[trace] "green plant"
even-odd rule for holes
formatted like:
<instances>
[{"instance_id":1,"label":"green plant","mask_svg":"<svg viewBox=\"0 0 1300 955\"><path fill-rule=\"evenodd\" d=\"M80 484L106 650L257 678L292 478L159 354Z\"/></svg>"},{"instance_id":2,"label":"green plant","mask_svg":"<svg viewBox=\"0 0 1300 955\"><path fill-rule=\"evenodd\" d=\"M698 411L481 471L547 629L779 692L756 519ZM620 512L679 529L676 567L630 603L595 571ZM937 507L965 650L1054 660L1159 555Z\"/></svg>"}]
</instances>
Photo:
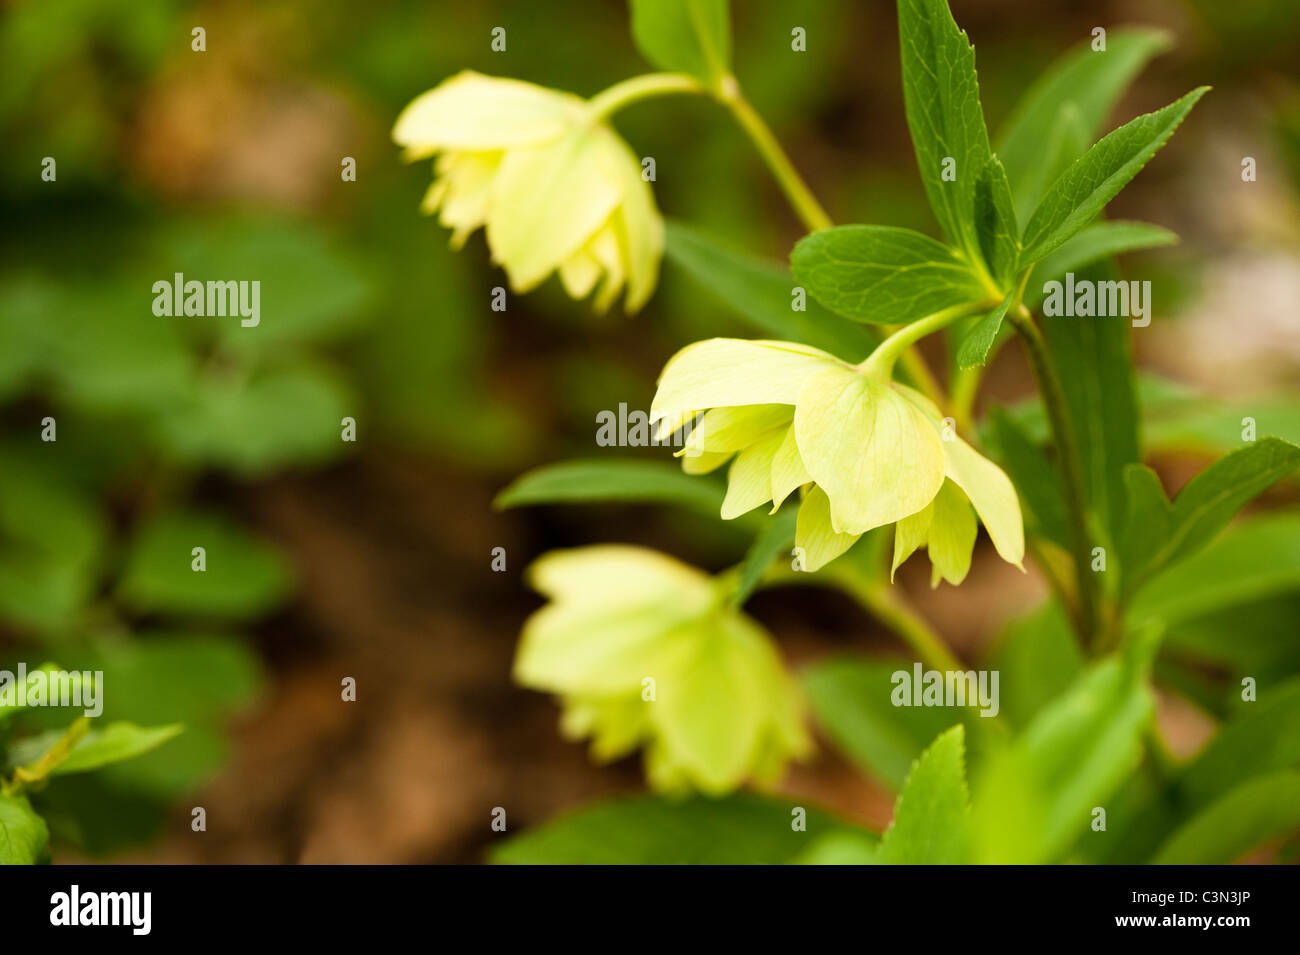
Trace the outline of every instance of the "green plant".
<instances>
[{"instance_id":1,"label":"green plant","mask_svg":"<svg viewBox=\"0 0 1300 955\"><path fill-rule=\"evenodd\" d=\"M725 0L631 0L632 29L647 59L668 72L626 80L586 102L566 96L563 129L536 128L537 114L484 88L475 104L457 104L446 84L412 104L394 135L421 158L447 149L478 149L485 170L500 170L523 123L536 171L549 157L591 150L585 136L616 137L606 125L615 110L654 95L703 94L725 107L750 137L810 234L792 250L793 281L781 268L716 243L685 224L668 223L666 255L758 330L782 340L755 344L721 338L686 347L665 369L649 420L678 442L688 476L731 464L726 488L706 477L684 477L668 464L608 459L551 464L523 475L497 498L499 507L596 500L716 509L753 531L748 554L709 586L700 574L669 559L627 548L590 548L542 558L533 579L552 601L527 626L515 676L523 683L561 695L565 731L608 759L645 747L649 783L673 795L597 805L513 839L495 853L498 861L971 862L971 861L1228 861L1300 826L1296 798L1299 654L1266 638L1228 638L1224 619L1249 615L1253 633L1284 633L1300 586L1300 549L1292 514L1264 514L1233 524L1234 515L1300 464L1300 448L1274 437L1210 445L1226 452L1170 500L1142 458L1141 411L1124 318L1057 318L1033 313L1048 283L1075 271L1097 281L1115 281L1114 255L1174 241L1157 225L1102 220L1102 211L1156 153L1207 89L1194 91L1097 139L1109 110L1146 62L1169 44L1159 31L1127 29L1069 53L1027 91L996 139L989 139L979 91L973 48L942 0L898 0L900 46L908 123L929 202L947 241L891 226L834 225L743 93L730 65L730 24ZM757 587L811 584L841 589L891 627L910 655L884 662L846 658L814 664L801 683L824 733L864 770L900 792L891 828L882 837L759 795L725 795L746 777L767 778L806 749L795 734L773 749L761 728L789 706L776 684L742 661L737 626L766 660L770 641L738 609ZM916 548L926 546L936 583L964 578L976 533L972 503L1000 554L1018 564L1024 546L1052 587L1052 599L1011 624L981 666L1002 674L1000 713L897 706L898 676L916 662L939 671L967 670L891 582L892 570ZM535 257L519 290L557 269L575 298L591 290L572 269L594 229L608 229L623 257L636 248L635 228L656 240L654 204L625 220L617 190L577 212L596 176L556 161L563 203L543 175L533 179L535 195L477 182L435 186L428 212L453 195L456 242L485 221L492 252L515 280L524 250ZM1158 684L1191 696L1224 721L1210 748L1188 762L1171 756L1153 716ZM1038 397L1014 408L994 408L977 429L973 411L983 366L1014 334L1038 381ZM928 370L913 345L924 336L944 336L951 359L944 377ZM448 116L475 109L475 143L457 140ZM1187 402L1172 412L1175 428L1209 428ZM514 246L493 223L534 222ZM1195 664L1211 659L1220 668L1208 681ZM757 505L775 500L774 517L756 517ZM799 512L781 501L799 491Z\"/></svg>"}]
</instances>

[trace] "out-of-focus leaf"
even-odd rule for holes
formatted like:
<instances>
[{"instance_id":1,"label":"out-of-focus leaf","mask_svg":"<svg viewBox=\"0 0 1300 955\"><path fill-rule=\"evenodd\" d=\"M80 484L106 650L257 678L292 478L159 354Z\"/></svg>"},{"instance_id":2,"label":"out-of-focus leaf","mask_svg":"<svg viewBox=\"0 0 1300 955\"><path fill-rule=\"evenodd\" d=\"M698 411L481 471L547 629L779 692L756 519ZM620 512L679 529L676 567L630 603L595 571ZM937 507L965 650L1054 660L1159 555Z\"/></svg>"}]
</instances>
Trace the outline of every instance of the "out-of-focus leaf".
<instances>
[{"instance_id":1,"label":"out-of-focus leaf","mask_svg":"<svg viewBox=\"0 0 1300 955\"><path fill-rule=\"evenodd\" d=\"M1056 60L1024 94L996 138L996 152L1004 164L1014 192L1016 210L1022 222L1028 217L1051 181L1043 167L1043 146L1052 140L1058 119L1065 111L1074 111L1083 135L1077 151L1066 159L1072 162L1094 140L1109 112L1130 82L1151 58L1170 46L1170 37L1163 31L1127 28L1109 31L1106 51L1094 51L1087 40Z\"/></svg>"},{"instance_id":2,"label":"out-of-focus leaf","mask_svg":"<svg viewBox=\"0 0 1300 955\"><path fill-rule=\"evenodd\" d=\"M7 865L34 864L40 860L49 839L49 832L44 820L35 813L26 797L0 794L0 864Z\"/></svg>"},{"instance_id":3,"label":"out-of-focus leaf","mask_svg":"<svg viewBox=\"0 0 1300 955\"><path fill-rule=\"evenodd\" d=\"M760 258L736 251L701 232L680 222L670 220L667 224L666 253L669 259L680 266L707 292L766 337L803 343L826 350L845 360L855 363L865 358L879 341L879 335L869 328L834 315L813 299L803 301L804 311L793 308L795 283L785 268Z\"/></svg>"},{"instance_id":4,"label":"out-of-focus leaf","mask_svg":"<svg viewBox=\"0 0 1300 955\"><path fill-rule=\"evenodd\" d=\"M237 619L256 616L275 608L289 593L291 578L286 562L278 552L229 521L215 514L172 512L153 518L137 530L118 589L121 599L136 610ZM205 549L206 571L192 570L196 556L191 552L199 546Z\"/></svg>"},{"instance_id":5,"label":"out-of-focus leaf","mask_svg":"<svg viewBox=\"0 0 1300 955\"><path fill-rule=\"evenodd\" d=\"M1242 447L1249 435L1246 429L1253 426L1255 437L1273 436L1300 445L1300 404L1293 396L1277 395L1231 400L1203 396L1187 386L1147 373L1139 376L1138 384L1143 413L1143 430L1145 445L1152 451L1196 451L1221 454Z\"/></svg>"},{"instance_id":6,"label":"out-of-focus leaf","mask_svg":"<svg viewBox=\"0 0 1300 955\"><path fill-rule=\"evenodd\" d=\"M879 840L870 834L847 831L841 831L821 836L814 840L807 850L796 857L791 864L804 865L873 865Z\"/></svg>"},{"instance_id":7,"label":"out-of-focus leaf","mask_svg":"<svg viewBox=\"0 0 1300 955\"><path fill-rule=\"evenodd\" d=\"M691 74L706 83L714 85L731 71L731 38L728 0L630 0L631 25L634 41L645 58L660 69Z\"/></svg>"},{"instance_id":8,"label":"out-of-focus leaf","mask_svg":"<svg viewBox=\"0 0 1300 955\"><path fill-rule=\"evenodd\" d=\"M1199 87L1163 109L1136 118L1103 138L1062 173L1046 192L1027 223L1022 239L1024 264L1040 261L1093 221L1102 210L1145 165L1165 143L1208 87Z\"/></svg>"},{"instance_id":9,"label":"out-of-focus leaf","mask_svg":"<svg viewBox=\"0 0 1300 955\"><path fill-rule=\"evenodd\" d=\"M1014 743L985 760L975 788L974 815L980 858L985 862L1036 863L1057 859L1089 825L1092 808L1101 805L1120 786L1136 766L1141 753L1141 737L1153 714L1153 701L1146 677L1159 632L1151 629L1132 635L1129 655L1105 660L1089 668L1066 694L1043 708Z\"/></svg>"},{"instance_id":10,"label":"out-of-focus leaf","mask_svg":"<svg viewBox=\"0 0 1300 955\"><path fill-rule=\"evenodd\" d=\"M1058 603L1050 602L1009 624L995 643L985 667L999 672L1000 712L1015 726L1024 727L1054 700L1064 695L1078 678L1083 669L1084 659L1067 617Z\"/></svg>"},{"instance_id":11,"label":"out-of-focus leaf","mask_svg":"<svg viewBox=\"0 0 1300 955\"><path fill-rule=\"evenodd\" d=\"M1157 574L1139 590L1133 599L1129 615L1132 621L1159 618L1171 625L1230 607L1300 589L1300 514L1280 513L1248 519L1194 556Z\"/></svg>"},{"instance_id":12,"label":"out-of-focus leaf","mask_svg":"<svg viewBox=\"0 0 1300 955\"><path fill-rule=\"evenodd\" d=\"M623 798L588 806L510 839L491 853L491 861L500 864L778 864L790 862L816 838L827 833L859 831L816 809L749 794L738 794L722 799L694 798L680 802L648 797ZM798 808L806 808L806 832L794 829Z\"/></svg>"},{"instance_id":13,"label":"out-of-focus leaf","mask_svg":"<svg viewBox=\"0 0 1300 955\"><path fill-rule=\"evenodd\" d=\"M40 466L38 459L0 454L0 619L39 630L51 630L67 624L92 596L107 531L105 519L85 494Z\"/></svg>"},{"instance_id":14,"label":"out-of-focus leaf","mask_svg":"<svg viewBox=\"0 0 1300 955\"><path fill-rule=\"evenodd\" d=\"M742 564L740 578L734 599L737 604L743 604L761 580L763 574L778 555L790 553L793 546L797 512L796 508L786 507L772 519L764 523L763 528L747 553Z\"/></svg>"},{"instance_id":15,"label":"out-of-focus leaf","mask_svg":"<svg viewBox=\"0 0 1300 955\"><path fill-rule=\"evenodd\" d=\"M24 739L10 747L9 758L27 771L39 765L40 773L28 773L32 779L92 771L113 763L131 759L157 747L181 733L183 728L180 724L152 727L142 727L130 722L113 722L100 729L91 729L83 735L66 751L46 759L65 733L57 730Z\"/></svg>"},{"instance_id":16,"label":"out-of-focus leaf","mask_svg":"<svg viewBox=\"0 0 1300 955\"><path fill-rule=\"evenodd\" d=\"M894 707L891 697L895 687L891 677L898 671L912 672L912 662L901 659L880 661L840 657L816 663L802 672L803 684L819 724L839 749L865 770L897 791L901 788L913 763L936 736L959 721L972 725L981 719L970 710L954 710L932 707Z\"/></svg>"},{"instance_id":17,"label":"out-of-focus leaf","mask_svg":"<svg viewBox=\"0 0 1300 955\"><path fill-rule=\"evenodd\" d=\"M1255 778L1236 786L1187 822L1166 841L1151 862L1165 865L1228 864L1269 840L1300 827L1300 772L1285 772Z\"/></svg>"},{"instance_id":18,"label":"out-of-focus leaf","mask_svg":"<svg viewBox=\"0 0 1300 955\"><path fill-rule=\"evenodd\" d=\"M1027 286L1023 301L1028 308L1036 308L1045 297L1044 287L1048 282L1061 280L1066 274L1113 256L1135 250L1172 245L1179 241L1176 234L1159 226L1129 221L1098 222L1082 230L1037 264Z\"/></svg>"},{"instance_id":19,"label":"out-of-focus leaf","mask_svg":"<svg viewBox=\"0 0 1300 955\"><path fill-rule=\"evenodd\" d=\"M907 119L920 172L930 204L951 244L963 250L972 262L982 258L974 211L975 184L991 155L980 98L974 50L965 33L956 24L945 0L899 0L898 7L903 86ZM943 178L945 160L955 161L955 177Z\"/></svg>"},{"instance_id":20,"label":"out-of-focus leaf","mask_svg":"<svg viewBox=\"0 0 1300 955\"><path fill-rule=\"evenodd\" d=\"M257 477L288 465L318 465L339 455L348 446L342 441L343 417L357 417L360 409L355 395L340 376L316 364L302 363L289 367L256 372L251 378L202 376L191 383L182 399L158 411L155 426L164 446L179 461L195 465L222 466L244 477Z\"/></svg>"},{"instance_id":21,"label":"out-of-focus leaf","mask_svg":"<svg viewBox=\"0 0 1300 955\"><path fill-rule=\"evenodd\" d=\"M896 803L893 822L883 836L875 860L876 864L964 864L969 862L971 853L970 808L965 769L964 728L958 724L940 735L913 765Z\"/></svg>"},{"instance_id":22,"label":"out-of-focus leaf","mask_svg":"<svg viewBox=\"0 0 1300 955\"><path fill-rule=\"evenodd\" d=\"M626 460L620 461L576 460L546 465L525 473L499 493L493 504L499 509L545 504L607 501L631 503L663 503L684 505L716 516L720 510L724 490L716 481L683 473L679 467L669 462Z\"/></svg>"},{"instance_id":23,"label":"out-of-focus leaf","mask_svg":"<svg viewBox=\"0 0 1300 955\"><path fill-rule=\"evenodd\" d=\"M1126 472L1129 498L1127 532L1123 538L1123 570L1127 586L1133 587L1162 568L1191 556L1220 532L1243 505L1300 466L1300 448L1276 438L1266 438L1228 454L1198 474L1183 488L1170 508L1153 472L1131 464Z\"/></svg>"},{"instance_id":24,"label":"out-of-focus leaf","mask_svg":"<svg viewBox=\"0 0 1300 955\"><path fill-rule=\"evenodd\" d=\"M989 294L969 266L949 248L918 232L889 226L850 225L815 232L799 241L791 254L791 268L796 279L821 304L837 314L861 322L891 324L909 323L949 307L987 299Z\"/></svg>"}]
</instances>

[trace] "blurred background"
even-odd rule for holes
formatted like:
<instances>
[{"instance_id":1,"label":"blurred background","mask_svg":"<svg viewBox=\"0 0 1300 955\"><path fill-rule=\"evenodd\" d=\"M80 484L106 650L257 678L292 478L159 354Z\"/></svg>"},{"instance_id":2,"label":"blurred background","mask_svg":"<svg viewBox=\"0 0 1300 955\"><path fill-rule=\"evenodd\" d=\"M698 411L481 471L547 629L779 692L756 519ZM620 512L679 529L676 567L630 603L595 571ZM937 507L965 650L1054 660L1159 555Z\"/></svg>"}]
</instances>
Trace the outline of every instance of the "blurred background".
<instances>
[{"instance_id":1,"label":"blurred background","mask_svg":"<svg viewBox=\"0 0 1300 955\"><path fill-rule=\"evenodd\" d=\"M654 546L713 570L736 562L749 541L740 530L667 509L602 507L493 511L491 498L520 471L552 460L638 453L595 446L596 413L648 407L662 362L683 344L716 334L753 335L669 260L651 304L632 318L569 301L555 281L492 312L491 287L504 284L478 234L452 255L447 232L417 212L431 170L401 163L388 132L405 103L464 67L590 95L648 67L634 50L620 0L545 3L3 0L0 28L0 178L5 224L0 272L0 659L105 670L106 716L146 723L185 721L187 732L142 759L55 782L37 798L54 834L54 860L201 862L479 862L492 839L491 808L507 807L512 833L604 794L642 789L638 757L599 769L557 734L555 705L509 681L518 627L540 601L521 584L526 564L550 548L619 540ZM1098 26L1163 25L1176 37L1124 99L1107 129L1205 82L1216 87L1162 153L1112 205L1112 216L1156 222L1180 233L1182 245L1125 261L1154 285L1154 322L1133 336L1143 378L1147 441L1171 491L1238 436L1242 414L1267 415L1274 432L1300 441L1300 5L1293 0L950 0L955 17L975 41L985 110L994 129L1039 70ZM935 234L906 134L892 0L744 0L733 4L737 76L836 221L894 224ZM618 115L616 125L638 154L655 156L660 210L748 251L781 261L802 231L746 139L716 105L684 98L650 101ZM973 652L1046 589L986 554L983 542L967 585L930 592L924 560L905 567L900 583L960 653ZM795 666L838 650L892 647L888 632L833 593L782 589L750 603ZM155 318L151 285L174 275L261 280L263 326L253 335L229 320ZM886 823L893 801L827 749L781 787L860 821ZM1008 347L990 368L981 402L1017 400L1031 385L1018 348ZM211 542L204 588L170 555L199 535ZM1204 731L1194 707L1181 705L1171 745L1194 746ZM807 53L790 51L791 27L807 29ZM1257 158L1258 181L1241 182L1242 157ZM355 417L357 442L340 441L340 419ZM207 832L190 831L193 806L207 809ZM492 548L506 548L507 573L490 571ZM507 28L507 51L489 49L493 27ZM43 418L56 419L57 442L40 441ZM357 702L340 701L343 678L356 679ZM205 28L206 52L191 50L192 28ZM355 158L356 182L340 178L343 157ZM56 159L56 180L41 179L44 157Z\"/></svg>"}]
</instances>

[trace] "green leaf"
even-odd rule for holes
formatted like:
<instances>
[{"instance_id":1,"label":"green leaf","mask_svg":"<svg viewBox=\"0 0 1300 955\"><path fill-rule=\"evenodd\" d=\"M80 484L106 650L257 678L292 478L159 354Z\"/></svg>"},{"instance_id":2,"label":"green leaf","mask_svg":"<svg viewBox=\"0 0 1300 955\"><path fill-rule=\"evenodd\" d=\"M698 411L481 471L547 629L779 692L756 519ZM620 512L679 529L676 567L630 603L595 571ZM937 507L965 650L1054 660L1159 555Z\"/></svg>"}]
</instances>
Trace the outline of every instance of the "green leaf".
<instances>
[{"instance_id":1,"label":"green leaf","mask_svg":"<svg viewBox=\"0 0 1300 955\"><path fill-rule=\"evenodd\" d=\"M974 49L949 12L947 0L898 0L899 29L906 114L919 168L929 201L949 241L976 262L981 258L980 244L975 222L975 184L989 160L990 150L980 99ZM944 159L955 160L955 179L943 180Z\"/></svg>"},{"instance_id":2,"label":"green leaf","mask_svg":"<svg viewBox=\"0 0 1300 955\"><path fill-rule=\"evenodd\" d=\"M1242 506L1300 466L1300 448L1276 438L1266 438L1224 456L1194 477L1179 494L1171 509L1165 504L1158 480L1152 472L1130 468L1126 471L1129 493L1128 525L1130 530L1125 551L1125 580L1130 587L1136 586L1149 575L1178 560L1191 556L1224 528Z\"/></svg>"},{"instance_id":3,"label":"green leaf","mask_svg":"<svg viewBox=\"0 0 1300 955\"><path fill-rule=\"evenodd\" d=\"M791 864L804 865L868 865L874 863L878 840L871 835L846 831L842 831L821 836L813 841L811 846L793 860Z\"/></svg>"},{"instance_id":4,"label":"green leaf","mask_svg":"<svg viewBox=\"0 0 1300 955\"><path fill-rule=\"evenodd\" d=\"M1179 241L1176 234L1161 227L1140 222L1114 221L1096 223L1084 229L1038 263L1027 287L1024 302L1029 309L1037 307L1045 297L1044 287L1048 282L1061 280L1066 274L1115 255L1140 249L1172 245Z\"/></svg>"},{"instance_id":5,"label":"green leaf","mask_svg":"<svg viewBox=\"0 0 1300 955\"><path fill-rule=\"evenodd\" d=\"M965 775L964 728L958 724L940 735L913 765L896 803L893 822L883 836L875 860L877 864L964 864L970 861L971 842L969 797Z\"/></svg>"},{"instance_id":6,"label":"green leaf","mask_svg":"<svg viewBox=\"0 0 1300 955\"><path fill-rule=\"evenodd\" d=\"M288 596L291 584L290 572L282 555L220 515L174 511L157 517L140 526L132 543L118 591L123 602L140 611L233 618L255 617L273 609ZM204 547L206 571L193 570L195 547Z\"/></svg>"},{"instance_id":7,"label":"green leaf","mask_svg":"<svg viewBox=\"0 0 1300 955\"><path fill-rule=\"evenodd\" d=\"M947 247L919 233L896 227L853 225L819 231L799 240L791 254L791 267L796 279L818 302L838 314L862 322L901 324L921 318L948 307L986 299L989 295L967 263Z\"/></svg>"},{"instance_id":8,"label":"green leaf","mask_svg":"<svg viewBox=\"0 0 1300 955\"><path fill-rule=\"evenodd\" d=\"M1056 699L1065 695L1081 674L1085 662L1067 616L1059 604L1053 601L1011 622L999 637L985 666L1000 673L1000 711L1014 726L1023 727Z\"/></svg>"},{"instance_id":9,"label":"green leaf","mask_svg":"<svg viewBox=\"0 0 1300 955\"><path fill-rule=\"evenodd\" d=\"M1143 413L1143 433L1146 447L1152 451L1194 451L1221 454L1243 446L1247 417L1254 423L1255 435L1280 437L1294 444L1300 444L1300 403L1291 395L1278 394L1231 400L1202 395L1184 385L1145 373L1138 381Z\"/></svg>"},{"instance_id":10,"label":"green leaf","mask_svg":"<svg viewBox=\"0 0 1300 955\"><path fill-rule=\"evenodd\" d=\"M764 573L778 555L789 554L793 546L798 509L793 507L786 507L772 519L764 523L763 528L747 553L741 567L741 574L734 600L737 605L743 605L760 581Z\"/></svg>"},{"instance_id":11,"label":"green leaf","mask_svg":"<svg viewBox=\"0 0 1300 955\"><path fill-rule=\"evenodd\" d=\"M1106 136L1066 169L1047 191L1028 222L1022 240L1024 250L1022 265L1039 261L1089 224L1161 148L1208 87L1200 87L1161 110L1140 116Z\"/></svg>"},{"instance_id":12,"label":"green leaf","mask_svg":"<svg viewBox=\"0 0 1300 955\"><path fill-rule=\"evenodd\" d=\"M1001 303L985 315L974 320L963 336L957 352L957 366L963 369L983 365L986 361L1000 330L1013 296L1009 294Z\"/></svg>"},{"instance_id":13,"label":"green leaf","mask_svg":"<svg viewBox=\"0 0 1300 955\"><path fill-rule=\"evenodd\" d=\"M933 739L959 719L971 725L979 720L967 711L954 711L932 707L896 707L891 703L892 675L900 670L912 673L912 662L903 659L865 660L845 656L819 662L802 671L802 681L818 723L836 746L863 769L895 790L901 789L911 766Z\"/></svg>"},{"instance_id":14,"label":"green leaf","mask_svg":"<svg viewBox=\"0 0 1300 955\"><path fill-rule=\"evenodd\" d=\"M807 808L806 831L793 830L795 804L750 794L738 794L717 800L698 797L683 801L646 797L622 798L587 806L510 839L490 853L491 862L502 864L631 864L654 865L695 864L780 864L790 862L819 835L840 832L861 832L814 808Z\"/></svg>"},{"instance_id":15,"label":"green leaf","mask_svg":"<svg viewBox=\"0 0 1300 955\"><path fill-rule=\"evenodd\" d=\"M1258 517L1245 521L1197 554L1157 574L1136 593L1128 616L1135 621L1159 619L1171 624L1275 595L1300 589L1300 515L1287 513Z\"/></svg>"},{"instance_id":16,"label":"green leaf","mask_svg":"<svg viewBox=\"0 0 1300 955\"><path fill-rule=\"evenodd\" d=\"M0 794L0 865L28 865L37 863L44 854L49 838L48 828L44 820L34 812L26 797Z\"/></svg>"},{"instance_id":17,"label":"green leaf","mask_svg":"<svg viewBox=\"0 0 1300 955\"><path fill-rule=\"evenodd\" d=\"M1011 477L1021 503L1027 530L1031 535L1048 539L1065 548L1069 546L1065 507L1058 470L1041 446L1033 441L1022 425L1004 408L995 407L990 410L987 420L988 435L986 441L995 457Z\"/></svg>"},{"instance_id":18,"label":"green leaf","mask_svg":"<svg viewBox=\"0 0 1300 955\"><path fill-rule=\"evenodd\" d=\"M1300 772L1284 772L1252 779L1239 785L1187 822L1170 837L1151 861L1155 864L1174 865L1209 864L1228 864L1271 839L1300 828Z\"/></svg>"},{"instance_id":19,"label":"green leaf","mask_svg":"<svg viewBox=\"0 0 1300 955\"><path fill-rule=\"evenodd\" d=\"M659 69L690 74L715 87L722 78L730 73L731 45L728 0L629 0L633 38L640 52Z\"/></svg>"},{"instance_id":20,"label":"green leaf","mask_svg":"<svg viewBox=\"0 0 1300 955\"><path fill-rule=\"evenodd\" d=\"M1016 273L1020 251L1019 237L1020 231L1013 206L1011 189L1005 169L997 156L991 156L982 171L976 184L974 203L976 229L983 257L999 288L1007 289Z\"/></svg>"},{"instance_id":21,"label":"green leaf","mask_svg":"<svg viewBox=\"0 0 1300 955\"><path fill-rule=\"evenodd\" d=\"M793 293L796 286L788 271L778 264L733 250L702 232L670 219L666 224L666 256L689 274L701 288L766 337L806 344L821 348L851 363L856 363L868 356L881 339L871 328L845 320L805 297L803 310L795 310Z\"/></svg>"},{"instance_id":22,"label":"green leaf","mask_svg":"<svg viewBox=\"0 0 1300 955\"><path fill-rule=\"evenodd\" d=\"M657 503L683 505L715 517L719 514L724 490L716 481L686 474L675 464L660 461L594 460L568 461L545 465L523 474L498 494L493 504L498 509L546 504L608 502L633 503Z\"/></svg>"},{"instance_id":23,"label":"green leaf","mask_svg":"<svg viewBox=\"0 0 1300 955\"><path fill-rule=\"evenodd\" d=\"M10 759L28 771L39 764L39 772L29 774L34 779L92 771L111 764L131 759L157 747L181 733L184 728L178 724L145 728L130 722L113 722L100 729L92 729L79 738L71 748L45 759L65 735L65 731L55 730L25 739L10 748Z\"/></svg>"},{"instance_id":24,"label":"green leaf","mask_svg":"<svg viewBox=\"0 0 1300 955\"><path fill-rule=\"evenodd\" d=\"M1105 51L1094 51L1086 40L1061 57L1026 91L997 136L996 152L1005 166L1015 193L1015 208L1021 217L1029 216L1052 178L1044 160L1044 143L1052 143L1059 135L1061 116L1072 112L1080 130L1076 152L1066 155L1066 164L1077 158L1094 139L1122 92L1150 59L1171 45L1168 33L1144 28L1110 30Z\"/></svg>"},{"instance_id":25,"label":"green leaf","mask_svg":"<svg viewBox=\"0 0 1300 955\"><path fill-rule=\"evenodd\" d=\"M1132 636L1130 655L1096 663L1079 678L1069 692L1042 709L1012 746L987 758L975 789L975 821L982 861L1005 863L1040 863L1059 858L1088 826L1093 808L1104 804L1140 761L1142 732L1153 717L1154 703L1146 678L1158 631L1150 630Z\"/></svg>"}]
</instances>

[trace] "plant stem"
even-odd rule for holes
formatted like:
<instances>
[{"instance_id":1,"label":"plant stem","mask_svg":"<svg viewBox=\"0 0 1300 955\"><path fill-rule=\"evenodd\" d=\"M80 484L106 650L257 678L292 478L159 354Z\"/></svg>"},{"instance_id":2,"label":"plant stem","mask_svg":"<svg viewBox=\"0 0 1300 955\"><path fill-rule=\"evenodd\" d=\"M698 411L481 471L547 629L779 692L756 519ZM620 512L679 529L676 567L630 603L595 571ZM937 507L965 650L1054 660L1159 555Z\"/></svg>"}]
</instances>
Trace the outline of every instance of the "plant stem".
<instances>
[{"instance_id":1,"label":"plant stem","mask_svg":"<svg viewBox=\"0 0 1300 955\"><path fill-rule=\"evenodd\" d=\"M718 100L728 109L751 140L806 228L813 231L831 228L834 224L799 174L769 127L740 91L739 86L734 77L726 77L723 81L717 94Z\"/></svg>"},{"instance_id":2,"label":"plant stem","mask_svg":"<svg viewBox=\"0 0 1300 955\"><path fill-rule=\"evenodd\" d=\"M958 320L985 311L989 306L985 303L966 303L945 309L908 324L891 335L876 348L869 357L857 366L858 371L882 383L888 381L891 376L895 363L909 352L914 344L922 338L940 330Z\"/></svg>"},{"instance_id":3,"label":"plant stem","mask_svg":"<svg viewBox=\"0 0 1300 955\"><path fill-rule=\"evenodd\" d=\"M965 668L930 626L906 601L895 588L881 581L866 579L856 574L836 573L831 577L842 590L852 597L870 613L897 633L916 653L920 661L932 669L947 671L959 671Z\"/></svg>"},{"instance_id":4,"label":"plant stem","mask_svg":"<svg viewBox=\"0 0 1300 955\"><path fill-rule=\"evenodd\" d=\"M593 121L603 120L624 107L643 100L665 95L680 94L701 94L707 92L706 88L690 75L675 73L653 73L638 76L616 83L590 99L587 104Z\"/></svg>"},{"instance_id":5,"label":"plant stem","mask_svg":"<svg viewBox=\"0 0 1300 955\"><path fill-rule=\"evenodd\" d=\"M1022 305L1008 312L1007 318L1022 338L1037 381L1057 449L1069 521L1078 595L1076 624L1086 647L1092 647L1097 637L1097 616L1098 594L1096 580L1090 569L1091 552L1081 465L1078 450L1066 410L1066 402L1060 381L1052 365L1044 338L1028 311Z\"/></svg>"}]
</instances>

